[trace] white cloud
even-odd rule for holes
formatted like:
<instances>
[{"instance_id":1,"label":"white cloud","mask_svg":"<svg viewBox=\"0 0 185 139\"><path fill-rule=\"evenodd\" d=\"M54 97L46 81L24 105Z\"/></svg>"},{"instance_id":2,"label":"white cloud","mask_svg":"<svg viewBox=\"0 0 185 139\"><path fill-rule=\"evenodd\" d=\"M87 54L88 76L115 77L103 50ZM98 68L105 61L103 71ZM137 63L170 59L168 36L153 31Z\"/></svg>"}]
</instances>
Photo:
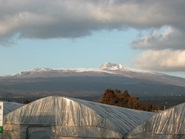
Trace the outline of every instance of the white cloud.
<instances>
[{"instance_id":1,"label":"white cloud","mask_svg":"<svg viewBox=\"0 0 185 139\"><path fill-rule=\"evenodd\" d=\"M135 64L141 68L149 70L164 71L172 72L179 71L185 71L185 40L184 38L185 34L176 29L172 27L168 26L158 30L153 30L148 34L141 37L137 40L132 43L132 48L142 49L146 50L142 53L141 53L135 61Z\"/></svg>"},{"instance_id":2,"label":"white cloud","mask_svg":"<svg viewBox=\"0 0 185 139\"><path fill-rule=\"evenodd\" d=\"M166 49L168 50L149 50L145 51L141 54L139 56L134 62L137 66L144 69L160 71L171 71L169 72L176 71L185 71L185 50L172 50Z\"/></svg>"}]
</instances>

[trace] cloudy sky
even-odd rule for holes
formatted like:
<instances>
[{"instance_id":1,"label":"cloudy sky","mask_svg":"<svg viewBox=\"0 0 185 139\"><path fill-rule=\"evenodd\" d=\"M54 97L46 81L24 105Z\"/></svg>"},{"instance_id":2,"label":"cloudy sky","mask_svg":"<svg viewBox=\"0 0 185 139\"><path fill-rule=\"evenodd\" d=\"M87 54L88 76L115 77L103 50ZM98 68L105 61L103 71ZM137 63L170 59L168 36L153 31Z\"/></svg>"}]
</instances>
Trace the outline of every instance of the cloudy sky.
<instances>
[{"instance_id":1,"label":"cloudy sky","mask_svg":"<svg viewBox=\"0 0 185 139\"><path fill-rule=\"evenodd\" d=\"M155 71L185 77L185 1L183 0L38 0L0 0L0 75L4 75L39 67L54 68L96 68L105 62L110 62L124 64L133 68Z\"/></svg>"}]
</instances>

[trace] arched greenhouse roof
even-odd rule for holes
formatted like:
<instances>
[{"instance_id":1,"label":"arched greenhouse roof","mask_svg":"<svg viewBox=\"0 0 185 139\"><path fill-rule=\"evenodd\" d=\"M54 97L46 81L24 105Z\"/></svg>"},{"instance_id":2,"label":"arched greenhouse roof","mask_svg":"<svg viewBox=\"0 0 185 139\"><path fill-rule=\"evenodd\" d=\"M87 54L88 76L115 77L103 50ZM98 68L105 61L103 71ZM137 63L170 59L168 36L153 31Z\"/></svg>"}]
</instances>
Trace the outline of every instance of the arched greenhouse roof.
<instances>
[{"instance_id":1,"label":"arched greenhouse roof","mask_svg":"<svg viewBox=\"0 0 185 139\"><path fill-rule=\"evenodd\" d=\"M135 127L142 123L154 115L154 113L135 110L114 106L97 103L78 99L72 98L63 97L55 96L51 96L49 97L43 98L28 104L12 112L5 116L4 121L6 131L10 126L21 125L47 126L51 127L53 132L53 136L69 137L92 138L122 138L130 131Z\"/></svg>"},{"instance_id":2,"label":"arched greenhouse roof","mask_svg":"<svg viewBox=\"0 0 185 139\"><path fill-rule=\"evenodd\" d=\"M157 139L164 138L174 139L181 138L185 138L185 103L181 103L183 104L178 105L161 112L156 114L152 117L146 121L142 124L133 129L128 135L128 138L132 138L136 139L143 138L149 139L147 138L159 138Z\"/></svg>"},{"instance_id":3,"label":"arched greenhouse roof","mask_svg":"<svg viewBox=\"0 0 185 139\"><path fill-rule=\"evenodd\" d=\"M23 104L18 103L14 102L0 101L3 102L3 107L4 105L3 111L3 115L6 115L11 112L23 106Z\"/></svg>"}]
</instances>

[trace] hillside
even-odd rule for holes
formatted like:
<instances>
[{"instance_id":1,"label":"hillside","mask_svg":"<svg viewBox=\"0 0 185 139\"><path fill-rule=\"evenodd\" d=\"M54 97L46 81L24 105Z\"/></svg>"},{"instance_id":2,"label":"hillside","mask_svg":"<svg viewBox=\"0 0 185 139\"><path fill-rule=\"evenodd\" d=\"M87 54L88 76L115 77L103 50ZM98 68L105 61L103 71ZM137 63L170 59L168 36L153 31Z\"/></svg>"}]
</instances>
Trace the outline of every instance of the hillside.
<instances>
[{"instance_id":1,"label":"hillside","mask_svg":"<svg viewBox=\"0 0 185 139\"><path fill-rule=\"evenodd\" d=\"M17 98L15 99L24 98L35 98L42 97L50 95L58 95L75 97L89 99L95 99L100 97L104 91L104 90L108 88L124 90L128 89L131 95L135 95L139 97L148 97L171 96L183 96L185 93L185 79L158 73L154 73L150 72L136 70L120 64L104 63L100 68L94 69L51 69L39 68L31 70L25 71L11 75L4 76L0 77L0 97L8 99Z\"/></svg>"}]
</instances>

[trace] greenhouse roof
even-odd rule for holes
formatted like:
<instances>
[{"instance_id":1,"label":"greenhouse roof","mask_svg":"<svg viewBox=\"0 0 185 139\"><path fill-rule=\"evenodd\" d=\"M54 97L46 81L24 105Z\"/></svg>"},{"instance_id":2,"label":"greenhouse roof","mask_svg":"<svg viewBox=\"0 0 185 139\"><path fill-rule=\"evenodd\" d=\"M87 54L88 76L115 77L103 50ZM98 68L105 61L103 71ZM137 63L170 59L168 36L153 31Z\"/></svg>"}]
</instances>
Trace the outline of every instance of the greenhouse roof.
<instances>
[{"instance_id":1,"label":"greenhouse roof","mask_svg":"<svg viewBox=\"0 0 185 139\"><path fill-rule=\"evenodd\" d=\"M185 103L181 103L183 104L178 105L156 114L152 117L146 121L142 124L133 129L128 135L128 138L176 138L185 137L185 119Z\"/></svg>"},{"instance_id":2,"label":"greenhouse roof","mask_svg":"<svg viewBox=\"0 0 185 139\"><path fill-rule=\"evenodd\" d=\"M40 99L26 105L12 112L5 116L4 123L10 125L10 124L17 125L42 125L56 127L57 133L61 133L61 136L64 136L97 137L122 138L124 136L130 131L134 128L148 119L154 115L154 113L130 109L109 105L102 104L83 100L72 98L54 96L44 98Z\"/></svg>"},{"instance_id":3,"label":"greenhouse roof","mask_svg":"<svg viewBox=\"0 0 185 139\"><path fill-rule=\"evenodd\" d=\"M19 103L13 102L2 101L3 103L4 108L3 109L3 114L6 115L11 112L23 106L24 105Z\"/></svg>"}]
</instances>

